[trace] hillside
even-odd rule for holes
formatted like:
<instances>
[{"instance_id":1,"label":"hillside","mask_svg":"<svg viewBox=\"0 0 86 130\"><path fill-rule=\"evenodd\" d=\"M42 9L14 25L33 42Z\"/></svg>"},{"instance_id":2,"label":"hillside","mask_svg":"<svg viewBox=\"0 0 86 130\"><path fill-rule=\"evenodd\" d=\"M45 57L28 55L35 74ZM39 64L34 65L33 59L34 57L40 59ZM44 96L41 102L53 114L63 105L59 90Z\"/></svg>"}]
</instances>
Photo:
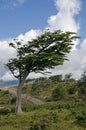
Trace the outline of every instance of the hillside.
<instances>
[{"instance_id":1,"label":"hillside","mask_svg":"<svg viewBox=\"0 0 86 130\"><path fill-rule=\"evenodd\" d=\"M80 94L78 85L76 81L75 80L63 81L47 80L46 78L42 78L30 85L25 85L23 89L22 100L22 108L24 113L20 116L14 114L15 103L16 99L15 94L11 93L16 90L16 87L10 87L9 89L7 88L3 90L1 88L0 93L0 130L45 130L86 130L86 104L84 100ZM29 96L28 95L35 99L37 99L43 102L43 104L36 104L27 98Z\"/></svg>"}]
</instances>

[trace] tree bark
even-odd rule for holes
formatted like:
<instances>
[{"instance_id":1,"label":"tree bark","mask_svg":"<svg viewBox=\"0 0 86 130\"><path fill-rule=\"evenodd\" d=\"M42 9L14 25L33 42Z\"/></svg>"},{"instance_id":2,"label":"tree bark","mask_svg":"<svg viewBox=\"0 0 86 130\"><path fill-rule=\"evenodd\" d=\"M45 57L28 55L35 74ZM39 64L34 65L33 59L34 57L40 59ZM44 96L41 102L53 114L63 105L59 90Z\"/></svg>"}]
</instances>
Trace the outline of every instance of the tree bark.
<instances>
[{"instance_id":1,"label":"tree bark","mask_svg":"<svg viewBox=\"0 0 86 130\"><path fill-rule=\"evenodd\" d=\"M21 104L21 100L22 88L21 84L20 82L17 88L17 96L16 103L15 112L17 115L21 115L22 113Z\"/></svg>"},{"instance_id":2,"label":"tree bark","mask_svg":"<svg viewBox=\"0 0 86 130\"><path fill-rule=\"evenodd\" d=\"M21 81L19 81L19 84L17 88L17 96L16 103L15 112L17 115L21 115L23 112L21 106L22 97L21 99L22 92L22 88L24 85L27 75L26 73Z\"/></svg>"}]
</instances>

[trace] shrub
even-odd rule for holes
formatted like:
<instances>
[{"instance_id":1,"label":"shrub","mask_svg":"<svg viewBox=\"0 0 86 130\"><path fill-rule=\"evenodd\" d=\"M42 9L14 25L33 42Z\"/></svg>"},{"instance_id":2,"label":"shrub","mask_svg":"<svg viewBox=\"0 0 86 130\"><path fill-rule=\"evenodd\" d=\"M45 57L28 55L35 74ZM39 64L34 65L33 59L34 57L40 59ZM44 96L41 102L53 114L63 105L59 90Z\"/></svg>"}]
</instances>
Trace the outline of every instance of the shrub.
<instances>
[{"instance_id":1,"label":"shrub","mask_svg":"<svg viewBox=\"0 0 86 130\"><path fill-rule=\"evenodd\" d=\"M3 91L3 95L5 95L9 94L9 90L5 90L7 91Z\"/></svg>"},{"instance_id":2,"label":"shrub","mask_svg":"<svg viewBox=\"0 0 86 130\"><path fill-rule=\"evenodd\" d=\"M28 130L41 130L41 125L40 121L39 117L40 119L39 115L35 114L32 116L32 120L30 121L29 128Z\"/></svg>"},{"instance_id":3,"label":"shrub","mask_svg":"<svg viewBox=\"0 0 86 130\"><path fill-rule=\"evenodd\" d=\"M52 82L57 83L62 81L62 75L55 75L50 77L49 76L49 80Z\"/></svg>"},{"instance_id":4,"label":"shrub","mask_svg":"<svg viewBox=\"0 0 86 130\"><path fill-rule=\"evenodd\" d=\"M27 130L42 130L40 124L40 122L36 121L31 121L30 124L30 128Z\"/></svg>"},{"instance_id":5,"label":"shrub","mask_svg":"<svg viewBox=\"0 0 86 130\"><path fill-rule=\"evenodd\" d=\"M86 70L82 75L80 79L77 84L78 85L79 95L86 104Z\"/></svg>"},{"instance_id":6,"label":"shrub","mask_svg":"<svg viewBox=\"0 0 86 130\"><path fill-rule=\"evenodd\" d=\"M9 108L1 108L0 111L0 115L6 115L10 113L11 113L11 109Z\"/></svg>"},{"instance_id":7,"label":"shrub","mask_svg":"<svg viewBox=\"0 0 86 130\"><path fill-rule=\"evenodd\" d=\"M71 86L71 88L70 86L68 90L69 94L75 94L77 90L76 87L77 86Z\"/></svg>"},{"instance_id":8,"label":"shrub","mask_svg":"<svg viewBox=\"0 0 86 130\"><path fill-rule=\"evenodd\" d=\"M34 116L33 116L31 121L29 125L29 129L27 130L49 130L50 126L54 123L57 123L59 118L58 119L58 114L56 110L56 112L52 111L51 110L48 114L45 110L45 114L44 112L43 115L40 115L34 114Z\"/></svg>"},{"instance_id":9,"label":"shrub","mask_svg":"<svg viewBox=\"0 0 86 130\"><path fill-rule=\"evenodd\" d=\"M65 86L62 86L62 84L60 85L55 89L53 90L52 95L52 99L55 101L63 99L66 99L67 97L67 90Z\"/></svg>"},{"instance_id":10,"label":"shrub","mask_svg":"<svg viewBox=\"0 0 86 130\"><path fill-rule=\"evenodd\" d=\"M13 104L16 102L16 96L15 96L11 98L10 103Z\"/></svg>"},{"instance_id":11,"label":"shrub","mask_svg":"<svg viewBox=\"0 0 86 130\"><path fill-rule=\"evenodd\" d=\"M53 88L53 83L49 82L48 81L43 79L43 81L41 80L38 81L40 82L34 82L32 86L32 90L31 93L33 94L37 94L43 91L45 91L51 88Z\"/></svg>"},{"instance_id":12,"label":"shrub","mask_svg":"<svg viewBox=\"0 0 86 130\"><path fill-rule=\"evenodd\" d=\"M80 114L76 116L77 123L82 126L85 127L86 127L86 110L81 112L80 113Z\"/></svg>"}]
</instances>

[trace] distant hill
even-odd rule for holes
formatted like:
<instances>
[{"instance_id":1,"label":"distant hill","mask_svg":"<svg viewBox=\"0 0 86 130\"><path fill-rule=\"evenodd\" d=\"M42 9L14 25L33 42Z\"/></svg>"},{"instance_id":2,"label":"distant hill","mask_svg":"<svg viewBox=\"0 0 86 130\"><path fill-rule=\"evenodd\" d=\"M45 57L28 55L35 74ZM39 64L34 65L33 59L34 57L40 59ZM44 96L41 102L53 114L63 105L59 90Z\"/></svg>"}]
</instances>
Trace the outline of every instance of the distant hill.
<instances>
[{"instance_id":1,"label":"distant hill","mask_svg":"<svg viewBox=\"0 0 86 130\"><path fill-rule=\"evenodd\" d=\"M16 80L8 81L4 81L0 80L0 89L1 87L10 86L17 85L18 83L18 81Z\"/></svg>"}]
</instances>

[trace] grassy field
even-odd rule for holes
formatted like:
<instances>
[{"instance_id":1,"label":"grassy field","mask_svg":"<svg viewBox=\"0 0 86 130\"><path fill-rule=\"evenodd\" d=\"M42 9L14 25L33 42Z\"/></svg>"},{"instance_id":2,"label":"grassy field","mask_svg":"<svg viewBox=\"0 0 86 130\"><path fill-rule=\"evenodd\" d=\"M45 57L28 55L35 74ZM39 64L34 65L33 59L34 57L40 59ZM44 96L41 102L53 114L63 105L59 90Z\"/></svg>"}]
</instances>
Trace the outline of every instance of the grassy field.
<instances>
[{"instance_id":1,"label":"grassy field","mask_svg":"<svg viewBox=\"0 0 86 130\"><path fill-rule=\"evenodd\" d=\"M41 105L36 105L28 101L23 101L22 104L23 114L21 115L15 115L14 111L15 107L15 100L16 98L6 90L7 91L0 90L0 130L40 130L86 130L86 105L82 100L82 99L77 96L76 91L75 93L71 95L67 95L67 98L62 98L58 100L52 98L52 91L54 91L57 87L59 85L54 84L53 87L49 85L49 87L45 88L41 88L35 91L33 90L31 85L26 85L23 89L23 93L31 93L33 97L39 98L45 102L45 104ZM37 92L38 93L38 97L37 94ZM38 92L39 91L39 94Z\"/></svg>"}]
</instances>

